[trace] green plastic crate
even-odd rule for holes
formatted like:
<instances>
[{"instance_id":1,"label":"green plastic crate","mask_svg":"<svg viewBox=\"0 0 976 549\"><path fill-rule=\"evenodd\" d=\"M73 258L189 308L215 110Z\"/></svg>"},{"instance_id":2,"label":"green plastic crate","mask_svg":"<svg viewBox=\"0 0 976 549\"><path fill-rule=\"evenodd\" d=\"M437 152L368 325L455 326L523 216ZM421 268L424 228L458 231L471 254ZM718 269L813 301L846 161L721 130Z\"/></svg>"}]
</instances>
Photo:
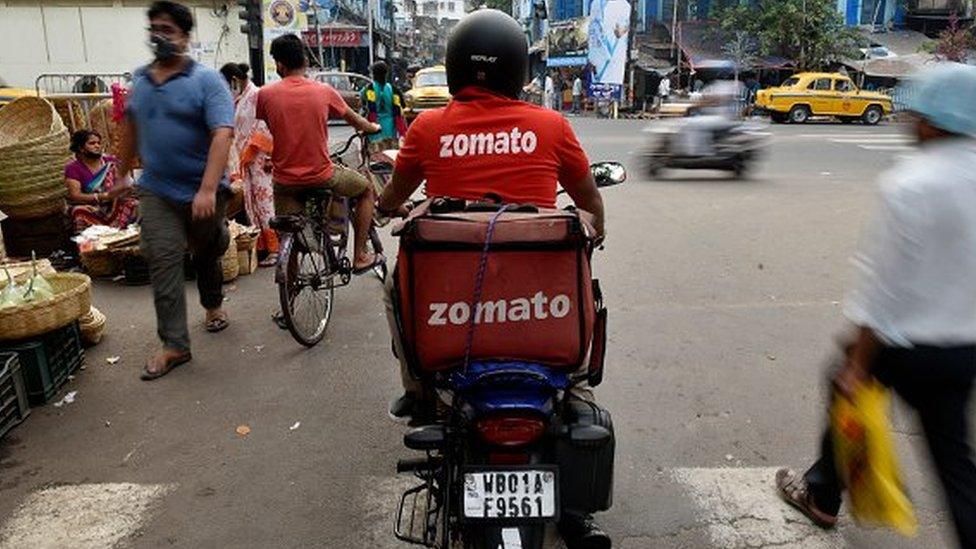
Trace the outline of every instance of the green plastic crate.
<instances>
[{"instance_id":1,"label":"green plastic crate","mask_svg":"<svg viewBox=\"0 0 976 549\"><path fill-rule=\"evenodd\" d=\"M27 392L17 353L0 353L0 439L14 427L24 420L29 414Z\"/></svg>"},{"instance_id":2,"label":"green plastic crate","mask_svg":"<svg viewBox=\"0 0 976 549\"><path fill-rule=\"evenodd\" d=\"M84 353L81 343L79 327L76 322L33 339L10 343L4 342L0 347L0 352L12 352L17 354L26 384L29 403L33 405L40 405L52 398L66 382L69 376L79 368L84 360Z\"/></svg>"}]
</instances>

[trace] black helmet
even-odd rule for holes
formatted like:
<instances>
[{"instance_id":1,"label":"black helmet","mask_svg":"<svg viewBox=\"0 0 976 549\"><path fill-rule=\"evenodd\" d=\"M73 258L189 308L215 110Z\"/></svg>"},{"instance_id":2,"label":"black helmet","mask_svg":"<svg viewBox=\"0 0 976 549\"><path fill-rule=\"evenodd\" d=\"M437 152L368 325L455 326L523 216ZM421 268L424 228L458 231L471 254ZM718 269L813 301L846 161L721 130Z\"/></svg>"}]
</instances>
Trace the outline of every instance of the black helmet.
<instances>
[{"instance_id":1,"label":"black helmet","mask_svg":"<svg viewBox=\"0 0 976 549\"><path fill-rule=\"evenodd\" d=\"M446 70L449 90L454 95L467 86L476 85L512 98L517 98L524 85L528 66L528 49L526 37L520 24L510 16L501 11L493 9L480 9L468 15L456 25L449 37L446 50Z\"/></svg>"}]
</instances>

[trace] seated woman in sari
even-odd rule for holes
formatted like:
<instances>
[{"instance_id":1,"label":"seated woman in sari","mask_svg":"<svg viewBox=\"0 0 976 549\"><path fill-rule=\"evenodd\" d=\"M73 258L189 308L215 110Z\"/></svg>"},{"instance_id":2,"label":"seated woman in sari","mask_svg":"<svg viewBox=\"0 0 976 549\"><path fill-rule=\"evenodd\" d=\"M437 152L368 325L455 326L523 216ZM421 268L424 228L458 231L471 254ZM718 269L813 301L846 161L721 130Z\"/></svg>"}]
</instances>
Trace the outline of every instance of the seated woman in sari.
<instances>
[{"instance_id":1,"label":"seated woman in sari","mask_svg":"<svg viewBox=\"0 0 976 549\"><path fill-rule=\"evenodd\" d=\"M138 200L132 194L132 185L127 181L122 182L116 181L115 172L116 158L102 154L101 136L96 132L89 130L79 130L72 135L70 149L76 156L65 168L65 178L68 189L68 212L74 224L75 232L79 233L88 227L94 225L105 225L121 229L136 221L138 214Z\"/></svg>"}]
</instances>

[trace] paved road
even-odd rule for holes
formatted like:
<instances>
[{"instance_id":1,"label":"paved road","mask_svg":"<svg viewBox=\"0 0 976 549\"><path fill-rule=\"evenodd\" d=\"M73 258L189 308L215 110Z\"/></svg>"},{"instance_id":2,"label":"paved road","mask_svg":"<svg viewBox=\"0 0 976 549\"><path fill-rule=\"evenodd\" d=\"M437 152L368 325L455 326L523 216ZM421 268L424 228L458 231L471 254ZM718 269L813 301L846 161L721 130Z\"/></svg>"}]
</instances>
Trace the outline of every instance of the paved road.
<instances>
[{"instance_id":1,"label":"paved road","mask_svg":"<svg viewBox=\"0 0 976 549\"><path fill-rule=\"evenodd\" d=\"M857 528L846 517L837 532L825 533L808 526L776 499L770 484L773 468L786 464L803 467L811 460L822 419L822 369L834 334L844 326L838 305L851 274L847 261L874 196L874 177L909 150L901 128L825 125L773 127L773 149L752 181L730 181L723 174L673 172L665 180L647 181L639 169L640 122L579 120L574 123L593 160L618 159L631 165L631 180L605 192L609 215L609 241L595 268L607 293L612 318L607 377L597 396L614 413L618 434L615 505L602 521L621 547L906 547L947 545L947 522L912 419L900 408L895 416L899 444L922 525L919 539L905 542L883 531ZM227 287L233 326L218 336L193 327L195 361L156 383L138 382L140 363L155 344L149 290L98 282L94 300L110 318L109 337L88 354L87 368L69 385L76 402L37 409L0 447L0 547L9 547L266 547L397 548L390 535L394 498L405 481L392 475L394 461L409 454L400 448L401 429L385 417L387 402L398 390L376 279L360 279L340 292L330 335L319 347L305 351L268 322L276 297L268 270ZM234 433L240 424L251 427L246 438Z\"/></svg>"}]
</instances>

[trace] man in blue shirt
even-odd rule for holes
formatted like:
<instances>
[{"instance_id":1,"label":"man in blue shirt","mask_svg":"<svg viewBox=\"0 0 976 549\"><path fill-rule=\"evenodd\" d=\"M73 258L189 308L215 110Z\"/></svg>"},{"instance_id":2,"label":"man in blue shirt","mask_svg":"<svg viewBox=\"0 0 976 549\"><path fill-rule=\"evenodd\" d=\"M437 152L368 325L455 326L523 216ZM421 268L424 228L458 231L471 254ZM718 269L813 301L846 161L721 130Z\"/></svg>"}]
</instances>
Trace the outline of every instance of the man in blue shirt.
<instances>
[{"instance_id":1,"label":"man in blue shirt","mask_svg":"<svg viewBox=\"0 0 976 549\"><path fill-rule=\"evenodd\" d=\"M197 63L186 55L193 25L192 14L186 6L165 0L159 0L148 9L150 41L155 61L135 72L128 102L124 137L118 170L122 174L130 172L137 152L144 171L138 185L142 217L140 249L149 262L158 329L163 348L147 362L141 377L146 380L155 379L191 359L184 286L184 255L188 247L193 254L201 303L206 311L205 324L207 331L216 332L228 327L227 315L223 310L221 257L229 246L229 235L225 218L227 186L225 172L233 131L234 106L230 92L219 73Z\"/></svg>"}]
</instances>

